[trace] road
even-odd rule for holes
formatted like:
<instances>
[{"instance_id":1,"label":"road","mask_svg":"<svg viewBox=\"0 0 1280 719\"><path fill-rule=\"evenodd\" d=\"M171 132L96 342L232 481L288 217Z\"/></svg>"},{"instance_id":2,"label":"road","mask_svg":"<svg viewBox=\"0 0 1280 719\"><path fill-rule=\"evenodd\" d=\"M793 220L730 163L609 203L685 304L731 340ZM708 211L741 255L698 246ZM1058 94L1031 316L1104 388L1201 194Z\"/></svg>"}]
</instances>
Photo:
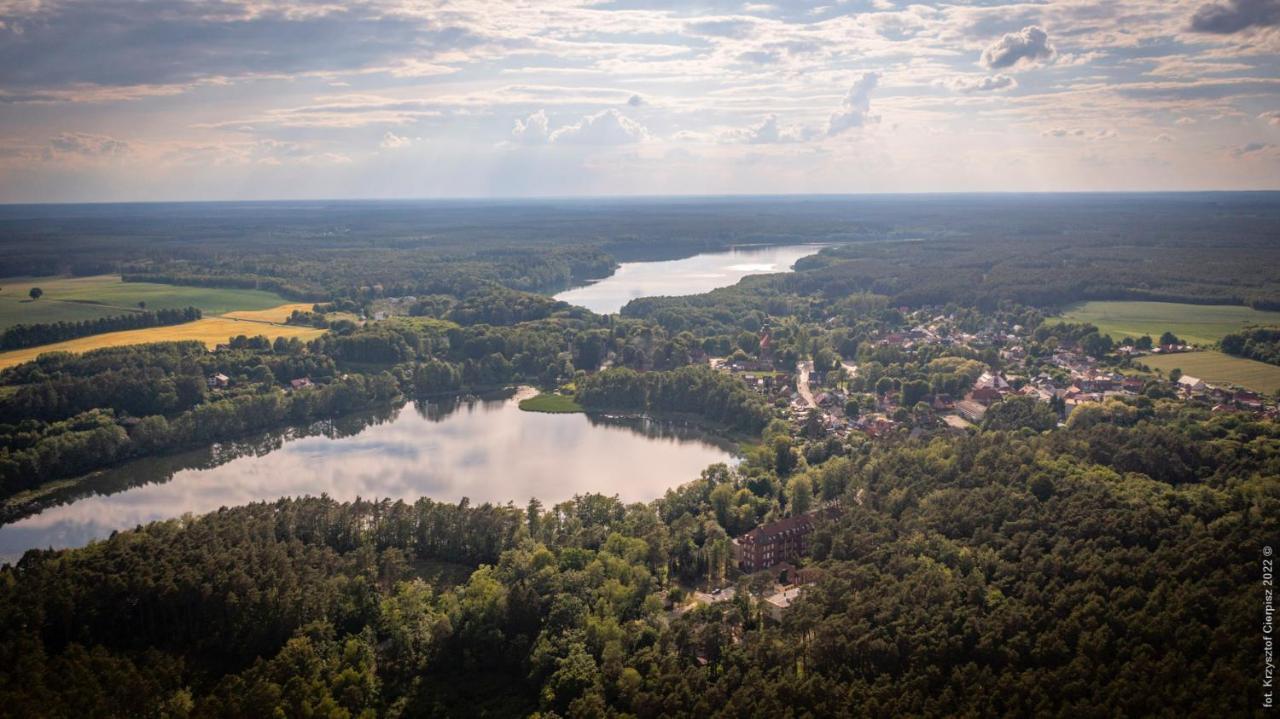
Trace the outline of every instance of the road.
<instances>
[{"instance_id":1,"label":"road","mask_svg":"<svg viewBox=\"0 0 1280 719\"><path fill-rule=\"evenodd\" d=\"M815 400L809 385L809 378L811 370L811 362L805 361L799 361L796 366L797 378L797 390L801 397L808 407L815 408L818 406Z\"/></svg>"}]
</instances>

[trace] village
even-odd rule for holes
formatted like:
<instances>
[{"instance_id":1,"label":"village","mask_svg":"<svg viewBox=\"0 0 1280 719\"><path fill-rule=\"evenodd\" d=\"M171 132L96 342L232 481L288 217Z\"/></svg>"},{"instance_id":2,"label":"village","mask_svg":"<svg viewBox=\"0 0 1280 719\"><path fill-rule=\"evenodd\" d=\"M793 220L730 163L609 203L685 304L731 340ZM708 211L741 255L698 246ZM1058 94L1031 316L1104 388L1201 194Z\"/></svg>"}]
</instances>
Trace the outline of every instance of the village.
<instances>
[{"instance_id":1,"label":"village","mask_svg":"<svg viewBox=\"0 0 1280 719\"><path fill-rule=\"evenodd\" d=\"M1145 355L1177 354L1195 349L1180 342L1153 345L1150 341L1121 345L1101 358L1088 355L1080 345L1060 347L1034 358L1028 350L1033 335L1020 325L995 326L973 333L957 329L955 317L927 308L907 315L910 328L884 333L873 341L875 346L896 349L907 355L943 348L974 357L992 356L995 362L978 362L982 369L962 393L933 392L910 383L859 383L859 366L843 361L825 372L816 370L811 360L801 360L788 368L772 358L768 329L762 330L759 357L744 359L709 358L710 366L740 378L747 387L775 401L799 433L845 438L855 431L873 439L904 431L916 438L935 428L961 432L982 423L992 405L1012 397L1027 397L1051 406L1064 423L1078 406L1145 394L1205 405L1215 412L1242 412L1271 417L1279 416L1275 399L1241 387L1216 384L1176 371L1166 376L1146 371L1140 360Z\"/></svg>"},{"instance_id":2,"label":"village","mask_svg":"<svg viewBox=\"0 0 1280 719\"><path fill-rule=\"evenodd\" d=\"M991 356L998 361L986 364L961 395L928 392L902 400L909 388L888 389L889 382L870 388L858 381L859 366L845 361L824 372L815 369L813 360L799 360L791 368L774 359L768 327L761 331L758 357L708 358L711 368L730 374L783 409L794 431L803 436L846 439L857 432L869 439L924 436L931 431L965 432L982 424L992 406L1012 398L1024 397L1052 408L1063 424L1077 408L1118 398L1133 398L1144 394L1200 405L1216 413L1239 412L1274 418L1280 414L1274 399L1243 388L1213 384L1178 371L1166 376L1144 370L1139 357L1187 352L1195 348L1179 342L1123 344L1101 358L1090 356L1080 346L1061 346L1034 358L1028 348L1035 338L1021 326L993 327L973 334L958 330L954 317L925 310L910 314L911 328L884 334L873 341L876 347L895 348L909 354L944 347L971 356ZM813 511L764 524L732 540L733 566L743 575L767 577L770 581L753 589L764 617L778 622L807 586L822 576L820 568L804 565L812 532L842 513L837 503ZM730 586L692 594L689 603L676 608L677 614L694 606L734 600L739 589Z\"/></svg>"}]
</instances>

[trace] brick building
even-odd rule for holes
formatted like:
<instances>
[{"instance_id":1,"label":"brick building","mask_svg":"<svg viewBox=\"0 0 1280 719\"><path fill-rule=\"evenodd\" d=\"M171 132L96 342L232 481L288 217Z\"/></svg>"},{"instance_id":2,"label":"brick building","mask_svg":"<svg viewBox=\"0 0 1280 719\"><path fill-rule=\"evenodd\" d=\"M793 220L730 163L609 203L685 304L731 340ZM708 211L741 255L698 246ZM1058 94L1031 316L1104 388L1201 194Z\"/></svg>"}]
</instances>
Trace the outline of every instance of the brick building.
<instances>
[{"instance_id":1,"label":"brick building","mask_svg":"<svg viewBox=\"0 0 1280 719\"><path fill-rule=\"evenodd\" d=\"M733 543L734 561L742 572L750 573L770 568L783 562L794 561L808 552L808 536L822 520L838 516L839 508L832 507L823 510L790 517L758 527L735 539Z\"/></svg>"}]
</instances>

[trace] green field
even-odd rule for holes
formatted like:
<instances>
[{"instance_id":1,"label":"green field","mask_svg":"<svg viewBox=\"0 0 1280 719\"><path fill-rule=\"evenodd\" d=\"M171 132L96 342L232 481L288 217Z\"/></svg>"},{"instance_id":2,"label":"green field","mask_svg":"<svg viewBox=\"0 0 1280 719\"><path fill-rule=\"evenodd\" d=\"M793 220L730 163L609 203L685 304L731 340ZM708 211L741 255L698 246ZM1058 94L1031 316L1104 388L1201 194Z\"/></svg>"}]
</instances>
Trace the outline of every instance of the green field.
<instances>
[{"instance_id":1,"label":"green field","mask_svg":"<svg viewBox=\"0 0 1280 719\"><path fill-rule=\"evenodd\" d=\"M148 309L174 309L192 306L199 308L207 315L221 314L235 310L263 310L281 305L286 301L275 293L256 290L207 288L148 283L124 283L119 276L102 275L89 277L21 277L0 279L0 331L12 325L84 320L116 315L138 310L137 303L144 300ZM32 287L38 287L45 292L39 300L32 301L27 294Z\"/></svg>"},{"instance_id":2,"label":"green field","mask_svg":"<svg viewBox=\"0 0 1280 719\"><path fill-rule=\"evenodd\" d=\"M573 397L564 395L543 393L520 401L518 406L522 410L526 411L550 413L571 413L584 411L583 407L576 402Z\"/></svg>"},{"instance_id":3,"label":"green field","mask_svg":"<svg viewBox=\"0 0 1280 719\"><path fill-rule=\"evenodd\" d=\"M1096 325L1102 334L1108 334L1117 342L1127 336L1136 338L1146 334L1157 340L1164 331L1171 331L1181 339L1197 345L1208 346L1216 343L1225 335L1247 325L1280 325L1280 312L1255 310L1249 307L1226 305L1205 305L1136 301L1101 301L1083 303L1068 308L1059 319L1075 322L1086 322Z\"/></svg>"},{"instance_id":4,"label":"green field","mask_svg":"<svg viewBox=\"0 0 1280 719\"><path fill-rule=\"evenodd\" d=\"M1235 384L1255 391L1271 394L1280 390L1280 367L1252 360L1234 357L1217 351L1200 351L1196 352L1142 357L1139 361L1154 369L1162 370L1166 375L1173 369L1180 369L1184 374L1199 378L1213 384Z\"/></svg>"}]
</instances>

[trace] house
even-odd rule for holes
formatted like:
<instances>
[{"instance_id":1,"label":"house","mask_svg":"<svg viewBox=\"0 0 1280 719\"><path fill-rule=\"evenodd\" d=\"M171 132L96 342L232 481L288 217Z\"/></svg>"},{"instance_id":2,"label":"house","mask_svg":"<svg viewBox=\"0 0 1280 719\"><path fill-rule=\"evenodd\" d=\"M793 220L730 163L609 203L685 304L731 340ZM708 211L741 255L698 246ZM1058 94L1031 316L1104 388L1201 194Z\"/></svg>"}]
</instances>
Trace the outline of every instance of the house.
<instances>
[{"instance_id":1,"label":"house","mask_svg":"<svg viewBox=\"0 0 1280 719\"><path fill-rule=\"evenodd\" d=\"M808 536L820 520L838 516L839 508L833 507L790 517L758 527L733 540L734 559L742 572L750 573L769 568L786 561L790 561L804 555L808 549Z\"/></svg>"},{"instance_id":2,"label":"house","mask_svg":"<svg viewBox=\"0 0 1280 719\"><path fill-rule=\"evenodd\" d=\"M983 405L988 406L1002 398L1002 394L1000 390L992 387L978 387L971 392L968 399Z\"/></svg>"},{"instance_id":3,"label":"house","mask_svg":"<svg viewBox=\"0 0 1280 719\"><path fill-rule=\"evenodd\" d=\"M1203 380L1189 375L1182 375L1177 382L1179 388L1187 392L1198 392L1203 391L1209 386Z\"/></svg>"},{"instance_id":4,"label":"house","mask_svg":"<svg viewBox=\"0 0 1280 719\"><path fill-rule=\"evenodd\" d=\"M975 382L974 387L978 389L990 388L1002 392L1008 392L1011 388L1005 377L998 373L994 373L990 371L984 371Z\"/></svg>"},{"instance_id":5,"label":"house","mask_svg":"<svg viewBox=\"0 0 1280 719\"><path fill-rule=\"evenodd\" d=\"M764 599L764 608L770 618L775 621L780 622L784 613L791 605L795 601L800 597L803 588L799 586L794 586L785 589Z\"/></svg>"},{"instance_id":6,"label":"house","mask_svg":"<svg viewBox=\"0 0 1280 719\"><path fill-rule=\"evenodd\" d=\"M304 377L291 380L290 385L293 390L301 389L313 386L312 381L308 378Z\"/></svg>"},{"instance_id":7,"label":"house","mask_svg":"<svg viewBox=\"0 0 1280 719\"><path fill-rule=\"evenodd\" d=\"M218 373L207 378L207 385L210 389L223 388L229 386L229 378L226 374Z\"/></svg>"}]
</instances>

